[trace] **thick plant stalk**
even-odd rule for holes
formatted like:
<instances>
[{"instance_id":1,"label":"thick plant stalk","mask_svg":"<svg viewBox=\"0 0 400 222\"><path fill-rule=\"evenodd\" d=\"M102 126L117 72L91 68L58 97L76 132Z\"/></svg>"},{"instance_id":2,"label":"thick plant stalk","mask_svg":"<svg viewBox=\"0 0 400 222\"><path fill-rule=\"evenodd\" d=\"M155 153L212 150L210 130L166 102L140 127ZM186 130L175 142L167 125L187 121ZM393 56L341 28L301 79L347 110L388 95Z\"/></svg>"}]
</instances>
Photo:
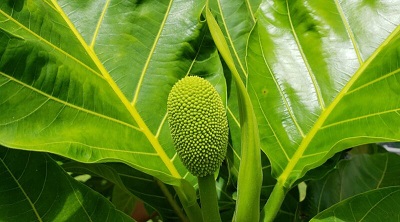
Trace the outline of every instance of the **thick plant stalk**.
<instances>
[{"instance_id":1,"label":"thick plant stalk","mask_svg":"<svg viewBox=\"0 0 400 222\"><path fill-rule=\"evenodd\" d=\"M215 180L213 174L212 174L202 177L198 177L199 192L200 194L201 208L204 222L221 222L219 211Z\"/></svg>"},{"instance_id":2,"label":"thick plant stalk","mask_svg":"<svg viewBox=\"0 0 400 222\"><path fill-rule=\"evenodd\" d=\"M258 126L251 101L246 89L237 71L232 57L231 57L228 45L220 28L214 18L208 7L208 3L207 1L206 14L206 18L211 34L218 49L223 58L231 71L237 87L238 93L238 99L240 115L241 133L242 142L241 147L241 159L238 180L238 198L236 203L236 207L234 219L236 221L259 221L260 213L260 198L262 183L262 177L261 156Z\"/></svg>"},{"instance_id":3,"label":"thick plant stalk","mask_svg":"<svg viewBox=\"0 0 400 222\"><path fill-rule=\"evenodd\" d=\"M193 188L188 186L184 184L183 183L181 187L174 187L177 194L181 202L187 216L190 222L203 222L203 220L201 210L198 204L197 203L196 199L191 199L191 197L196 196L195 193L189 197L184 194L191 193Z\"/></svg>"},{"instance_id":4,"label":"thick plant stalk","mask_svg":"<svg viewBox=\"0 0 400 222\"><path fill-rule=\"evenodd\" d=\"M274 187L273 191L269 197L267 202L262 211L263 218L263 222L272 222L275 218L280 209L280 208L285 197L285 190L282 184L278 182Z\"/></svg>"}]
</instances>

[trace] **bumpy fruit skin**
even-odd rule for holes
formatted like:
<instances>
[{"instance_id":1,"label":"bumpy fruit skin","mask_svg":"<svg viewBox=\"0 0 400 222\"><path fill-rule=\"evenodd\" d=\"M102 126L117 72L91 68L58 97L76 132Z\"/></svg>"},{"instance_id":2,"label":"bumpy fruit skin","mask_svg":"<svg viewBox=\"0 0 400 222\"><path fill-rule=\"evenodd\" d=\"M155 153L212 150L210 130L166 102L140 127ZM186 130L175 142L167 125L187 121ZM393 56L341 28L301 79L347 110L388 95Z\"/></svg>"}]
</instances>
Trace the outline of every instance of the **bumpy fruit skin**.
<instances>
[{"instance_id":1,"label":"bumpy fruit skin","mask_svg":"<svg viewBox=\"0 0 400 222\"><path fill-rule=\"evenodd\" d=\"M219 168L226 155L228 139L228 125L225 108L220 96L214 88L208 81L196 76L189 76L182 79L175 84L169 94L167 103L168 115L168 120L172 137L178 154L181 160L188 170L195 176L201 177L212 174Z\"/></svg>"}]
</instances>

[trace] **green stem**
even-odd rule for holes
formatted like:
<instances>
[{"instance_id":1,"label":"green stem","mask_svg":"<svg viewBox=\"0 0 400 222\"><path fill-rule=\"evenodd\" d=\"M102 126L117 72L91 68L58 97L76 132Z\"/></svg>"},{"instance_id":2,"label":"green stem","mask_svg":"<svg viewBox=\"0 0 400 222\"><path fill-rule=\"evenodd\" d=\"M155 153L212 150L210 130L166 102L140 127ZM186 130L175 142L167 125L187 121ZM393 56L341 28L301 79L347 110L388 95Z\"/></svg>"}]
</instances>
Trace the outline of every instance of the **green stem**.
<instances>
[{"instance_id":1,"label":"green stem","mask_svg":"<svg viewBox=\"0 0 400 222\"><path fill-rule=\"evenodd\" d=\"M203 220L201 210L198 204L197 203L197 198L195 192L192 186L190 184L190 188L183 180L180 187L173 186L181 202L187 216L191 222L203 222ZM191 192L192 190L193 189L193 192Z\"/></svg>"},{"instance_id":2,"label":"green stem","mask_svg":"<svg viewBox=\"0 0 400 222\"><path fill-rule=\"evenodd\" d=\"M221 222L219 211L215 180L213 174L202 177L198 177L198 181L200 196L201 206L203 218L204 222Z\"/></svg>"},{"instance_id":3,"label":"green stem","mask_svg":"<svg viewBox=\"0 0 400 222\"><path fill-rule=\"evenodd\" d=\"M246 88L235 66L235 63L230 53L230 50L223 33L211 12L208 6L208 2L207 0L206 9L206 19L213 39L219 51L230 70L237 86L241 133L241 158L238 177L236 210L235 211L234 221L259 221L260 215L260 199L262 184L262 172L261 157L259 133L257 120L254 111L252 103Z\"/></svg>"},{"instance_id":4,"label":"green stem","mask_svg":"<svg viewBox=\"0 0 400 222\"><path fill-rule=\"evenodd\" d=\"M188 222L189 220L184 214L182 211L181 207L178 205L175 199L168 189L166 185L166 184L155 178L155 180L157 184L160 188L170 205L182 222Z\"/></svg>"},{"instance_id":5,"label":"green stem","mask_svg":"<svg viewBox=\"0 0 400 222\"><path fill-rule=\"evenodd\" d=\"M277 214L278 213L283 202L286 194L283 184L278 182L275 186L264 207L262 211L263 222L270 222L274 220Z\"/></svg>"}]
</instances>

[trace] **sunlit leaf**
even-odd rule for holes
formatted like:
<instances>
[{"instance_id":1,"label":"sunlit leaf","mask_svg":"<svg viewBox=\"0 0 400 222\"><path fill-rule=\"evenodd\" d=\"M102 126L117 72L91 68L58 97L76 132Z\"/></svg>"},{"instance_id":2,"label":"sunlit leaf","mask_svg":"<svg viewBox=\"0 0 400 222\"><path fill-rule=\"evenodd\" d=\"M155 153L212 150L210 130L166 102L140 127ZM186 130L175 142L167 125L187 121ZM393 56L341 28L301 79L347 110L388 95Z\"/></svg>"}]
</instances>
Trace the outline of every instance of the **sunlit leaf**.
<instances>
[{"instance_id":1,"label":"sunlit leaf","mask_svg":"<svg viewBox=\"0 0 400 222\"><path fill-rule=\"evenodd\" d=\"M171 87L180 78L189 74L196 74L206 77L225 98L225 82L222 75L222 67L214 47L207 45L204 24L200 21L201 3L171 2L167 4L155 2L136 4L109 1L96 7L91 4L78 1L69 1L65 3L53 1L26 2L21 12L13 11L9 4L3 2L0 6L0 20L4 21L0 28L0 95L0 108L5 111L0 113L0 143L10 147L51 152L83 162L117 161L126 163L171 184L179 185L182 178L186 178L193 183L195 178L189 175L176 155L166 122L166 98ZM150 10L158 5L159 12ZM192 31L183 33L175 29ZM143 12L156 14L151 16ZM147 50L148 45L153 46Z\"/></svg>"},{"instance_id":2,"label":"sunlit leaf","mask_svg":"<svg viewBox=\"0 0 400 222\"><path fill-rule=\"evenodd\" d=\"M249 69L249 80L248 89L255 105L260 130L262 148L271 161L273 174L285 187L289 187L310 169L320 165L335 153L349 147L365 143L400 140L400 130L380 126L391 125L398 125L400 104L398 93L400 89L399 74L400 21L399 6L390 1L380 1L373 4L354 0L350 6L347 2L329 1L263 1L257 14L258 21L250 36L247 60Z\"/></svg>"}]
</instances>

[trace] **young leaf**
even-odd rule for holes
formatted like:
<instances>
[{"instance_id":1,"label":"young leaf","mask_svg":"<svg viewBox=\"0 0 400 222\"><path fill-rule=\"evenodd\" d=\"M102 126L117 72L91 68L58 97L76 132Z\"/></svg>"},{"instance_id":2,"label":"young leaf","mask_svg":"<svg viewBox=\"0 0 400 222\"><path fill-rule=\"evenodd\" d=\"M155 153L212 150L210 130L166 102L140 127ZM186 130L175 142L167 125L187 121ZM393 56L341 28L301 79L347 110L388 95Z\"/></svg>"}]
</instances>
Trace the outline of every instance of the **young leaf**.
<instances>
[{"instance_id":1,"label":"young leaf","mask_svg":"<svg viewBox=\"0 0 400 222\"><path fill-rule=\"evenodd\" d=\"M258 125L257 127L256 118L250 98L235 66L233 58L229 53L228 45L219 26L209 9L207 4L205 13L210 32L219 51L233 75L237 89L240 118L241 134L241 161L238 176L238 202L237 200L234 220L240 221L245 220L250 220L259 221L259 199L261 191L262 181L262 173ZM253 183L248 183L249 178Z\"/></svg>"},{"instance_id":2,"label":"young leaf","mask_svg":"<svg viewBox=\"0 0 400 222\"><path fill-rule=\"evenodd\" d=\"M0 188L1 193L0 198L0 219L6 221L99 221L103 221L106 217L110 221L133 221L130 217L119 211L105 198L71 177L52 159L46 154L34 152L21 151L0 147L0 170L2 177Z\"/></svg>"}]
</instances>

